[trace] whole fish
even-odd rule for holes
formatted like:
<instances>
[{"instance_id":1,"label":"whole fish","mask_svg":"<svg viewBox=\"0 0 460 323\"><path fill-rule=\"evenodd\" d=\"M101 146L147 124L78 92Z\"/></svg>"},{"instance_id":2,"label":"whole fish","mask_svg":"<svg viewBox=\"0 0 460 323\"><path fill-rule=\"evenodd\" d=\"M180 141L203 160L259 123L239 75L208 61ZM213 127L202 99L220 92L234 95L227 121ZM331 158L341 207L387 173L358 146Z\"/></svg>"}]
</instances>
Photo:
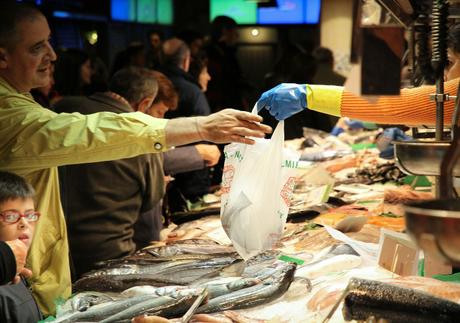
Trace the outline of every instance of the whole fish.
<instances>
[{"instance_id":1,"label":"whole fish","mask_svg":"<svg viewBox=\"0 0 460 323\"><path fill-rule=\"evenodd\" d=\"M81 312L85 311L90 307L99 304L115 300L113 298L103 293L95 292L84 292L76 295L71 298L72 310Z\"/></svg>"},{"instance_id":2,"label":"whole fish","mask_svg":"<svg viewBox=\"0 0 460 323\"><path fill-rule=\"evenodd\" d=\"M337 244L339 245L334 245L329 249L327 253L319 257L319 259L304 265L298 268L296 274L297 277L304 277L310 279L314 279L325 274L330 272L348 270L357 267L362 263L361 258L357 252L352 247L347 244Z\"/></svg>"},{"instance_id":3,"label":"whole fish","mask_svg":"<svg viewBox=\"0 0 460 323\"><path fill-rule=\"evenodd\" d=\"M377 281L354 278L351 278L347 288L348 292L344 300L343 315L346 320L365 320L372 316L378 319L382 318L393 323L421 322L458 322L460 317L460 305L450 301L434 297L426 293Z\"/></svg>"},{"instance_id":4,"label":"whole fish","mask_svg":"<svg viewBox=\"0 0 460 323\"><path fill-rule=\"evenodd\" d=\"M170 317L184 314L188 308L199 295L203 290L196 289L185 295L179 295L163 296L150 299L132 306L100 321L100 323L106 323L122 321L127 319L131 319L135 317L143 314L156 315L164 317Z\"/></svg>"},{"instance_id":5,"label":"whole fish","mask_svg":"<svg viewBox=\"0 0 460 323\"><path fill-rule=\"evenodd\" d=\"M177 243L159 247L147 247L137 252L148 252L150 255L158 257L169 257L178 255L183 254L220 254L233 253L236 251L233 247L214 244L179 243Z\"/></svg>"},{"instance_id":6,"label":"whole fish","mask_svg":"<svg viewBox=\"0 0 460 323\"><path fill-rule=\"evenodd\" d=\"M255 278L242 278L228 283L220 284L214 284L211 282L203 285L208 291L208 298L210 299L230 293L239 290L259 284L262 280Z\"/></svg>"},{"instance_id":7,"label":"whole fish","mask_svg":"<svg viewBox=\"0 0 460 323\"><path fill-rule=\"evenodd\" d=\"M96 268L110 268L119 266L124 265L131 265L129 264L138 265L149 265L157 263L166 262L171 262L187 260L191 261L204 260L215 258L228 257L239 258L238 254L234 251L225 253L188 253L180 253L173 255L159 256L161 255L148 251L142 251L137 253L123 258L106 260L95 263Z\"/></svg>"},{"instance_id":8,"label":"whole fish","mask_svg":"<svg viewBox=\"0 0 460 323\"><path fill-rule=\"evenodd\" d=\"M146 285L158 286L175 285L187 285L197 280L207 277L216 277L220 272L237 265L243 261L232 257L222 257L218 258L195 261L182 261L145 266L135 265L125 265L121 267L115 267L108 269L89 273L78 280L74 285L74 290L81 291L86 291L90 290L95 291L105 292L109 291L114 292L120 292L131 287Z\"/></svg>"},{"instance_id":9,"label":"whole fish","mask_svg":"<svg viewBox=\"0 0 460 323\"><path fill-rule=\"evenodd\" d=\"M209 300L208 303L198 308L197 313L208 313L232 309L238 309L251 307L270 302L284 294L289 287L293 279L296 268L296 263L286 263L280 268L278 270L271 279L267 279L263 283L236 291L232 293L220 296Z\"/></svg>"},{"instance_id":10,"label":"whole fish","mask_svg":"<svg viewBox=\"0 0 460 323\"><path fill-rule=\"evenodd\" d=\"M113 314L123 310L132 306L136 304L153 298L153 295L144 295L136 297L97 305L91 307L87 310L83 312L75 312L58 318L53 322L57 323L64 322L66 323L84 321L91 322L98 321Z\"/></svg>"}]
</instances>

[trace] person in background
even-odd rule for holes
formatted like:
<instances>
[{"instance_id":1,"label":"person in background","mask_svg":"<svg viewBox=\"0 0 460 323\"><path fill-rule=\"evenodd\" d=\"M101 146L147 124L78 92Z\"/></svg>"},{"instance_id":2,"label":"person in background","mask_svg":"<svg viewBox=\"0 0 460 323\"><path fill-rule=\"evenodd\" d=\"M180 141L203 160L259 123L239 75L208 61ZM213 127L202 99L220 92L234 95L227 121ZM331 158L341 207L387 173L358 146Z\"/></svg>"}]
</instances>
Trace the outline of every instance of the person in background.
<instances>
[{"instance_id":1,"label":"person in background","mask_svg":"<svg viewBox=\"0 0 460 323\"><path fill-rule=\"evenodd\" d=\"M29 248L33 239L35 226L41 214L34 209L34 189L21 177L12 173L0 171L0 241L13 241L17 239L28 248ZM26 322L35 323L42 319L42 315L29 289L29 285L23 277L19 283L0 287L0 322Z\"/></svg>"},{"instance_id":2,"label":"person in background","mask_svg":"<svg viewBox=\"0 0 460 323\"><path fill-rule=\"evenodd\" d=\"M127 48L118 53L115 58L112 66L111 73L112 76L119 70L126 67L133 66L141 67L145 67L146 65L145 49L143 44L136 42L129 44Z\"/></svg>"},{"instance_id":3,"label":"person in background","mask_svg":"<svg viewBox=\"0 0 460 323\"><path fill-rule=\"evenodd\" d=\"M54 87L58 96L62 97L64 96L79 95L83 95L85 86L88 86L91 82L91 77L92 73L90 57L86 52L78 49L69 49L61 51L56 61L54 71L54 80L55 84Z\"/></svg>"},{"instance_id":4,"label":"person in background","mask_svg":"<svg viewBox=\"0 0 460 323\"><path fill-rule=\"evenodd\" d=\"M144 245L153 240L159 240L159 232L162 227L161 220L161 200L164 194L163 154L149 154L120 160L86 164L72 165L61 167L62 201L68 225L70 249L77 277L94 268L96 262L123 257L133 253L144 241ZM160 116L162 112L152 112L160 101L156 101L159 79L162 85L160 97L164 97L164 92L171 92L171 87L166 89L164 84L166 77L143 68L129 67L116 72L109 83L109 92L97 93L88 97L70 97L62 99L55 107L56 112L91 114L104 111L118 113L137 111L156 116ZM187 164L186 160L197 159L201 161L201 168L203 168L203 160L195 146L191 146L176 159L183 164ZM164 101L169 104L177 102L177 98L171 97ZM145 221L136 228L133 224L141 218ZM164 154L167 155L182 148L177 148ZM144 231L144 237L139 233Z\"/></svg>"},{"instance_id":5,"label":"person in background","mask_svg":"<svg viewBox=\"0 0 460 323\"><path fill-rule=\"evenodd\" d=\"M207 91L209 81L212 80L207 68L208 60L205 53L203 51L192 57L189 70L189 74L193 77L194 81L199 85L203 93ZM222 176L222 171L225 160L223 154L224 145L220 145L219 148L221 152L221 157L217 164L212 169L210 173L210 182L206 181L210 186L209 191L212 192L220 187ZM177 202L173 203L169 203L170 210L174 211L182 211L186 210L186 203L184 204L183 194L179 191L177 191L176 183L172 183L172 188L168 191L170 196L168 200Z\"/></svg>"},{"instance_id":6,"label":"person in background","mask_svg":"<svg viewBox=\"0 0 460 323\"><path fill-rule=\"evenodd\" d=\"M312 83L316 73L317 65L316 61L304 46L298 43L287 43L283 48L282 55L275 65L273 72L266 75L265 80L265 89L268 89L280 83ZM285 121L285 139L293 139L303 137L303 129L304 127L322 130L328 132L332 129L333 125L329 117L320 113L308 110L305 110ZM277 121L272 118L265 118L270 115L267 112L261 111L261 115L267 120L267 124L273 127L277 125Z\"/></svg>"},{"instance_id":7,"label":"person in background","mask_svg":"<svg viewBox=\"0 0 460 323\"><path fill-rule=\"evenodd\" d=\"M104 61L100 57L96 56L91 56L90 59L91 65L90 63L91 69L91 80L90 84L84 87L84 95L88 96L93 94L97 92L103 92L108 90L109 72L108 68Z\"/></svg>"},{"instance_id":8,"label":"person in background","mask_svg":"<svg viewBox=\"0 0 460 323\"><path fill-rule=\"evenodd\" d=\"M94 268L94 264L99 261L123 257L133 253L135 249L133 225L141 213L150 212L160 200L164 193L161 160L156 155L142 155L125 159L86 164L60 166L61 199L66 217L71 255L76 277ZM71 113L78 112L84 115L100 112L125 113L135 111L145 112L151 105L157 93L158 86L156 80L144 70L132 67L127 69L122 69L115 73L110 82L108 92L98 93L88 97L78 96L64 98L53 107L57 113Z\"/></svg>"},{"instance_id":9,"label":"person in background","mask_svg":"<svg viewBox=\"0 0 460 323\"><path fill-rule=\"evenodd\" d=\"M171 118L178 117L209 115L211 111L207 101L206 97L197 84L196 80L188 73L191 59L189 47L183 41L177 38L173 38L163 42L163 54L165 64L161 70L171 81L174 85L179 95L179 102L176 110L168 112L166 116ZM211 186L210 170L208 168L190 172L182 173L177 175L173 184L179 194L194 203L200 200L203 195L208 194ZM186 206L182 204L181 208Z\"/></svg>"},{"instance_id":10,"label":"person in background","mask_svg":"<svg viewBox=\"0 0 460 323\"><path fill-rule=\"evenodd\" d=\"M203 169L207 167L213 166L219 161L220 151L216 145L204 144L194 144L196 145L181 146L163 153L163 170L165 177L165 185L167 184L171 176L186 172ZM150 212L142 213L137 221L134 225L134 235L133 239L138 249L145 247L152 241L159 240L160 229L162 228L162 208L169 211L177 209L177 205L170 205L175 202L168 197L168 205L164 206L159 203L155 206L156 212ZM163 74L157 71L151 71L158 83L158 92L151 106L144 112L156 118L163 118L165 114L168 110L176 110L178 102L178 96L171 81ZM183 203L180 199L177 204Z\"/></svg>"},{"instance_id":11,"label":"person in background","mask_svg":"<svg viewBox=\"0 0 460 323\"><path fill-rule=\"evenodd\" d=\"M257 103L258 109L266 109L279 121L306 109L313 110L323 113L340 117L347 117L358 120L390 125L434 125L436 121L436 103L430 99L430 95L436 91L434 86L424 86L407 89L401 89L400 95L384 96L378 96L370 102L364 98L348 91L342 87L336 86L299 84L281 84L262 94ZM453 94L457 92L460 75L460 23L451 27L448 34L448 62L444 75L444 89L445 93ZM447 101L444 105L444 124L451 124L455 101Z\"/></svg>"},{"instance_id":12,"label":"person in background","mask_svg":"<svg viewBox=\"0 0 460 323\"><path fill-rule=\"evenodd\" d=\"M206 50L208 58L208 67L209 73L212 79L209 84L206 94L213 112L218 111L226 107L233 107L245 110L250 110L249 105L245 97L246 93L252 90L252 87L244 77L236 54L237 50L238 33L236 21L228 16L216 16L211 24L211 36L210 43L206 46Z\"/></svg>"},{"instance_id":13,"label":"person in background","mask_svg":"<svg viewBox=\"0 0 460 323\"><path fill-rule=\"evenodd\" d=\"M335 85L340 86L344 85L346 78L342 75L334 71L334 59L333 52L328 48L322 47L318 47L312 51L312 55L317 63L316 72L312 80L312 84ZM332 125L336 125L330 129L333 134L335 130L340 126L337 124L340 119L334 116L329 116L331 126Z\"/></svg>"},{"instance_id":14,"label":"person in background","mask_svg":"<svg viewBox=\"0 0 460 323\"><path fill-rule=\"evenodd\" d=\"M200 53L192 57L190 65L189 72L200 87L203 93L207 91L208 84L211 79L211 77L208 72L207 65L208 61L204 53Z\"/></svg>"},{"instance_id":15,"label":"person in background","mask_svg":"<svg viewBox=\"0 0 460 323\"><path fill-rule=\"evenodd\" d=\"M163 52L164 64L161 70L171 81L179 94L179 101L177 109L165 115L170 118L189 116L209 115L211 111L205 96L196 83L192 76L188 73L191 59L190 50L184 41L177 38L171 38L163 43Z\"/></svg>"},{"instance_id":16,"label":"person in background","mask_svg":"<svg viewBox=\"0 0 460 323\"><path fill-rule=\"evenodd\" d=\"M340 86L344 85L346 78L342 75L334 71L334 58L333 53L330 49L323 47L319 47L313 50L312 55L316 61L317 65L315 74L312 80L314 84L335 85Z\"/></svg>"},{"instance_id":17,"label":"person in background","mask_svg":"<svg viewBox=\"0 0 460 323\"><path fill-rule=\"evenodd\" d=\"M162 64L162 44L164 39L164 35L162 31L158 29L151 29L148 34L148 39L149 47L146 53L146 67L153 69L159 69Z\"/></svg>"},{"instance_id":18,"label":"person in background","mask_svg":"<svg viewBox=\"0 0 460 323\"><path fill-rule=\"evenodd\" d=\"M200 54L202 50L204 43L204 38L203 34L197 31L191 29L187 29L178 33L176 37L184 41L188 46L190 50L192 58Z\"/></svg>"},{"instance_id":19,"label":"person in background","mask_svg":"<svg viewBox=\"0 0 460 323\"><path fill-rule=\"evenodd\" d=\"M30 249L27 263L33 274L30 279L33 294L43 314L49 315L55 312L54 299L70 297L71 286L66 225L60 200L57 166L105 161L164 151L170 147L204 140L220 143L233 141L251 144L255 142L250 137L262 137L272 129L261 124L262 117L230 109L205 117L181 118L173 120L156 119L141 113L128 113L116 114L103 112L89 115L73 114L58 114L41 106L32 99L29 90L49 84L50 69L57 56L49 42L51 33L45 16L37 9L21 2L11 1L0 1L0 124L0 170L9 171L24 176L37 192L37 209L43 215L35 230L36 238Z\"/></svg>"}]
</instances>

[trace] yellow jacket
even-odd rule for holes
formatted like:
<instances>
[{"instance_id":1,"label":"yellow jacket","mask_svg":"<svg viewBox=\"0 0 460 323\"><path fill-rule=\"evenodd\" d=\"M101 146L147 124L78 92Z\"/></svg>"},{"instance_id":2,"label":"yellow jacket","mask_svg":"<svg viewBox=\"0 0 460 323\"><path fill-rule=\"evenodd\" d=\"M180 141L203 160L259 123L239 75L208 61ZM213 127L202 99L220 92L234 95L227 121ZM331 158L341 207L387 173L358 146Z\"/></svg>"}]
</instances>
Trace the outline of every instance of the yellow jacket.
<instances>
[{"instance_id":1,"label":"yellow jacket","mask_svg":"<svg viewBox=\"0 0 460 323\"><path fill-rule=\"evenodd\" d=\"M164 130L167 120L153 118L140 112L119 114L104 112L91 115L71 114L57 114L50 110L44 108L34 101L29 93L19 93L0 77L0 170L15 172L24 177L37 190L36 207L42 215L37 225L28 258L28 266L34 273L30 281L32 285L32 291L43 313L48 316L56 311L54 301L58 298L68 298L71 293L71 285L68 254L69 254L65 220L61 206L57 167L63 165L104 161L131 157L142 154L164 151L166 147Z\"/></svg>"}]
</instances>

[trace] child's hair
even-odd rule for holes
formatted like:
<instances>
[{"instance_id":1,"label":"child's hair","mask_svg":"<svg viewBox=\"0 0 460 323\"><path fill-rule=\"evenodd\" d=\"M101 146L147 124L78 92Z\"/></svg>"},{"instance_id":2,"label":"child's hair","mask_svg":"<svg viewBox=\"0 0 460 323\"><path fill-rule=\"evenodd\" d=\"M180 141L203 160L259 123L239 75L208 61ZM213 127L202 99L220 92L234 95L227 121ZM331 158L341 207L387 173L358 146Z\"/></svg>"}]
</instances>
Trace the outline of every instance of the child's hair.
<instances>
[{"instance_id":1,"label":"child's hair","mask_svg":"<svg viewBox=\"0 0 460 323\"><path fill-rule=\"evenodd\" d=\"M21 198L21 199L34 198L35 192L31 185L27 183L25 179L15 174L8 172L0 171L0 203L3 203L9 200Z\"/></svg>"}]
</instances>

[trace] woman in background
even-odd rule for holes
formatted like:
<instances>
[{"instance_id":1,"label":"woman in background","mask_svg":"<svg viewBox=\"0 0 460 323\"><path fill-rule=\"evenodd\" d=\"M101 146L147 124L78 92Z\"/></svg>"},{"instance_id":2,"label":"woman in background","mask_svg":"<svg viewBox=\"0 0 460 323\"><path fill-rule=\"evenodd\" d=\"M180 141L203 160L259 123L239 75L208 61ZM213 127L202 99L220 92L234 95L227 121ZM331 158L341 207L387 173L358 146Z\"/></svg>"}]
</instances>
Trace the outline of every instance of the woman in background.
<instances>
[{"instance_id":1,"label":"woman in background","mask_svg":"<svg viewBox=\"0 0 460 323\"><path fill-rule=\"evenodd\" d=\"M200 87L203 92L207 91L208 82L211 80L211 76L208 72L207 65L208 61L204 54L198 54L200 55L193 56L190 64L189 71L189 72L194 78Z\"/></svg>"},{"instance_id":2,"label":"woman in background","mask_svg":"<svg viewBox=\"0 0 460 323\"><path fill-rule=\"evenodd\" d=\"M89 55L83 51L78 49L67 49L58 54L58 59L56 60L54 73L55 85L55 89L59 96L75 96L84 95L84 88L90 84L92 74L91 63Z\"/></svg>"}]
</instances>

